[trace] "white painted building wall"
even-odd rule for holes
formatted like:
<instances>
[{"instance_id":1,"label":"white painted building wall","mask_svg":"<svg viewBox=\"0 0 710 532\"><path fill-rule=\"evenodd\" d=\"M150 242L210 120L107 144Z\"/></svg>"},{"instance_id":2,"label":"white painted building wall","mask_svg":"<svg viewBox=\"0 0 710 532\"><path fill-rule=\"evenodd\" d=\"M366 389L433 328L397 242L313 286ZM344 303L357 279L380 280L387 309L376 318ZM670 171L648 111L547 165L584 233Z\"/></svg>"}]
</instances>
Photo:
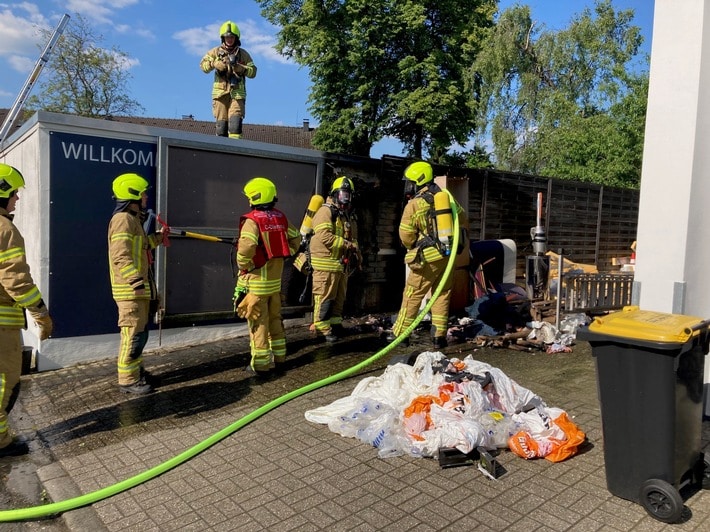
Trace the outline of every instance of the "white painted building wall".
<instances>
[{"instance_id":1,"label":"white painted building wall","mask_svg":"<svg viewBox=\"0 0 710 532\"><path fill-rule=\"evenodd\" d=\"M635 297L641 309L710 319L710 178L710 7L705 0L655 0L649 91L642 173L636 256ZM705 358L705 413L710 416L710 362Z\"/></svg>"}]
</instances>

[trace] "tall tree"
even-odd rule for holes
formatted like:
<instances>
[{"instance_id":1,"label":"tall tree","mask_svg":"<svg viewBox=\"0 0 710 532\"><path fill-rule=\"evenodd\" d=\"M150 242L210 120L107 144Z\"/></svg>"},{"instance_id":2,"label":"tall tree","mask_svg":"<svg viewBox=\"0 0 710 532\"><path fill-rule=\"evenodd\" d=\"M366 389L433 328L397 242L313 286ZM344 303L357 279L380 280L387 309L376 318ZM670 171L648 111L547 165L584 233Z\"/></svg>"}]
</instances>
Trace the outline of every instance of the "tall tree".
<instances>
[{"instance_id":1,"label":"tall tree","mask_svg":"<svg viewBox=\"0 0 710 532\"><path fill-rule=\"evenodd\" d=\"M313 143L321 149L368 156L373 143L388 135L399 139L409 150L411 155L421 157L425 150L434 162L441 157L452 143L465 143L471 134L473 121L466 74L480 47L483 29L491 25L498 0L285 0L259 0L264 18L280 27L277 47L280 52L308 68L312 86L309 98L311 109L320 124Z\"/></svg>"},{"instance_id":2,"label":"tall tree","mask_svg":"<svg viewBox=\"0 0 710 532\"><path fill-rule=\"evenodd\" d=\"M130 63L128 55L116 47L105 49L100 46L104 36L95 34L88 22L80 15L74 15L56 45L51 60L46 65L41 82L27 102L28 110L43 110L73 114L88 117L98 117L131 115L143 110L142 106L128 95L128 82L131 78L129 70Z\"/></svg>"},{"instance_id":3,"label":"tall tree","mask_svg":"<svg viewBox=\"0 0 710 532\"><path fill-rule=\"evenodd\" d=\"M610 0L597 0L593 10L587 9L573 19L567 28L557 32L544 30L534 23L528 6L515 6L502 13L496 26L492 28L486 46L473 63L479 123L477 142L483 143L486 137L492 142L494 159L498 168L541 175L549 175L618 186L637 186L640 179L643 132L648 84L648 58L642 59L638 56L642 38L639 28L632 25L633 10L614 12Z\"/></svg>"}]
</instances>

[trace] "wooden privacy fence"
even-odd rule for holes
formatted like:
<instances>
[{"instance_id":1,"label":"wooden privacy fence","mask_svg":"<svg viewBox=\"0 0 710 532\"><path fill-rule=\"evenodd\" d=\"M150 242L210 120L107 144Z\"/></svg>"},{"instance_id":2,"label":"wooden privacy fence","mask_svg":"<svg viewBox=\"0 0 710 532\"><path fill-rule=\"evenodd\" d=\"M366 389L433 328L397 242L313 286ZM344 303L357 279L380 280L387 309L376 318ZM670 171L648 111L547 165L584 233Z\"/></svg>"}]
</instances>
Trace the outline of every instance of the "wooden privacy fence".
<instances>
[{"instance_id":1,"label":"wooden privacy fence","mask_svg":"<svg viewBox=\"0 0 710 532\"><path fill-rule=\"evenodd\" d=\"M639 196L639 190L622 189L566 180L500 172L492 170L466 170L469 181L469 220L471 237L481 240L507 238L513 239L518 247L518 272L525 272L525 256L532 254L530 229L536 225L536 204L538 191L543 193L544 207L543 211L548 250L557 252L563 248L565 257L575 262L595 265L601 272L612 270L612 258L631 255L630 245L636 240Z\"/></svg>"}]
</instances>

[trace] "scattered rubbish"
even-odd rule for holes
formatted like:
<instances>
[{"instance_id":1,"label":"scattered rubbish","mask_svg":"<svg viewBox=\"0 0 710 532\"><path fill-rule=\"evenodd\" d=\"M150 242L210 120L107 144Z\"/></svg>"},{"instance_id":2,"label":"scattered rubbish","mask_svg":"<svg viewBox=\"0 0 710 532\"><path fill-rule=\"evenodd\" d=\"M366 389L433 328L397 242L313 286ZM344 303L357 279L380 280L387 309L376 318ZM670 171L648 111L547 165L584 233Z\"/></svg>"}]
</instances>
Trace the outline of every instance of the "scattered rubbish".
<instances>
[{"instance_id":1,"label":"scattered rubbish","mask_svg":"<svg viewBox=\"0 0 710 532\"><path fill-rule=\"evenodd\" d=\"M464 453L453 447L444 447L440 449L439 448L438 457L439 464L441 468L446 468L473 465L476 464L480 456L477 450L469 453Z\"/></svg>"},{"instance_id":2,"label":"scattered rubbish","mask_svg":"<svg viewBox=\"0 0 710 532\"><path fill-rule=\"evenodd\" d=\"M478 449L479 457L478 468L484 475L493 480L496 480L508 471L498 462L498 460L494 457L486 450L480 447Z\"/></svg>"},{"instance_id":3,"label":"scattered rubbish","mask_svg":"<svg viewBox=\"0 0 710 532\"><path fill-rule=\"evenodd\" d=\"M484 470L496 478L502 474L491 450L516 447L518 455L526 459L543 457L551 461L560 461L575 455L585 436L562 409L547 406L539 396L515 382L499 369L468 356L463 359L447 358L440 352L425 351L419 354L413 364L395 363L387 366L382 375L366 377L358 383L352 393L325 406L307 411L304 415L308 421L328 425L330 430L343 436L356 438L377 448L379 457L385 458L407 454L414 457L438 457L442 466L464 465L469 454L482 449L490 453L482 458ZM450 449L454 449L465 456L460 456Z\"/></svg>"},{"instance_id":4,"label":"scattered rubbish","mask_svg":"<svg viewBox=\"0 0 710 532\"><path fill-rule=\"evenodd\" d=\"M482 472L487 477L496 480L506 473L507 471L490 452L482 447L480 447L468 453L464 453L457 449L452 447L439 448L438 457L439 464L442 469L454 467L476 465L478 470Z\"/></svg>"}]
</instances>

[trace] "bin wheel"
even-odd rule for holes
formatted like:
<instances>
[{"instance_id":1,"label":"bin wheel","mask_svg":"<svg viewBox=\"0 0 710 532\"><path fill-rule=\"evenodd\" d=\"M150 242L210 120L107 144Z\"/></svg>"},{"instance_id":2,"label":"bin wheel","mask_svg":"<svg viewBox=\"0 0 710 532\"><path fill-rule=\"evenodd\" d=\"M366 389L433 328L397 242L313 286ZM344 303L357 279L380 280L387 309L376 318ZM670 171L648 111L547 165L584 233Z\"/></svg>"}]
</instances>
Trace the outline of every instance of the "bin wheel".
<instances>
[{"instance_id":1,"label":"bin wheel","mask_svg":"<svg viewBox=\"0 0 710 532\"><path fill-rule=\"evenodd\" d=\"M704 459L704 468L702 476L702 489L710 490L710 460L707 456Z\"/></svg>"},{"instance_id":2,"label":"bin wheel","mask_svg":"<svg viewBox=\"0 0 710 532\"><path fill-rule=\"evenodd\" d=\"M642 505L651 516L660 521L667 523L674 523L680 520L684 506L684 502L678 491L670 484L664 480L656 479L650 479L643 483L640 492L640 501Z\"/></svg>"}]
</instances>

